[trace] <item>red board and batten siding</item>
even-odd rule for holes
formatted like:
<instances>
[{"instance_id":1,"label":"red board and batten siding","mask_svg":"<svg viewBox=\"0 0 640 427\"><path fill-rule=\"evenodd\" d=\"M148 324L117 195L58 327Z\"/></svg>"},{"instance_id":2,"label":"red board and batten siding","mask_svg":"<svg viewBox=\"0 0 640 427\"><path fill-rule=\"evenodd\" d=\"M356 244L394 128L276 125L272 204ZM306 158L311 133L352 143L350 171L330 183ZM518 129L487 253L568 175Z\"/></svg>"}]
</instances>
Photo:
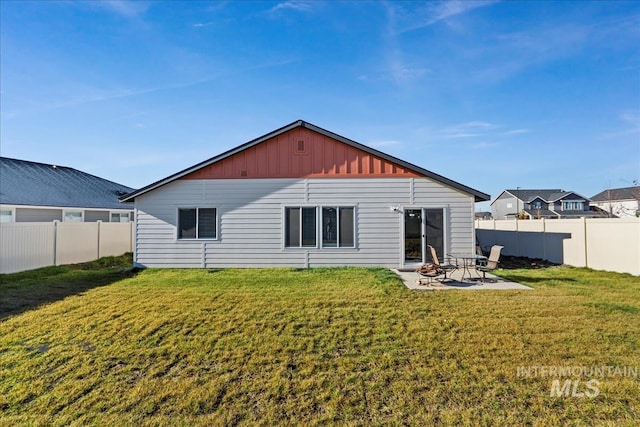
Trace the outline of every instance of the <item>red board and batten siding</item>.
<instances>
[{"instance_id":1,"label":"red board and batten siding","mask_svg":"<svg viewBox=\"0 0 640 427\"><path fill-rule=\"evenodd\" d=\"M240 179L271 178L339 178L418 177L422 176L415 172L326 136L305 128L298 127L189 174L181 179Z\"/></svg>"}]
</instances>

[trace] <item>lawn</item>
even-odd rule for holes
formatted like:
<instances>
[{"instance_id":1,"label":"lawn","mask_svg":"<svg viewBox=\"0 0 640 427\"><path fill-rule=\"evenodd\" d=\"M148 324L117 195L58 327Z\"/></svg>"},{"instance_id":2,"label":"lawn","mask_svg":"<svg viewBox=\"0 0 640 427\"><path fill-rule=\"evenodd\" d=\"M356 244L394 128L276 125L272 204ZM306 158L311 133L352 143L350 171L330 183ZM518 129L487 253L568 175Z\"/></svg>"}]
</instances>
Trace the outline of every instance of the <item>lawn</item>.
<instances>
[{"instance_id":1,"label":"lawn","mask_svg":"<svg viewBox=\"0 0 640 427\"><path fill-rule=\"evenodd\" d=\"M122 258L104 262L0 276L2 315L0 343L0 425L200 425L255 424L456 425L634 425L640 422L640 378L633 375L580 375L560 378L579 381L576 396L549 396L554 376L522 374L522 366L571 367L613 366L637 368L640 363L640 278L566 267L498 271L500 275L535 288L531 291L408 291L389 270L364 268L239 270L124 270ZM597 379L597 397L593 390L585 386L590 379Z\"/></svg>"}]
</instances>

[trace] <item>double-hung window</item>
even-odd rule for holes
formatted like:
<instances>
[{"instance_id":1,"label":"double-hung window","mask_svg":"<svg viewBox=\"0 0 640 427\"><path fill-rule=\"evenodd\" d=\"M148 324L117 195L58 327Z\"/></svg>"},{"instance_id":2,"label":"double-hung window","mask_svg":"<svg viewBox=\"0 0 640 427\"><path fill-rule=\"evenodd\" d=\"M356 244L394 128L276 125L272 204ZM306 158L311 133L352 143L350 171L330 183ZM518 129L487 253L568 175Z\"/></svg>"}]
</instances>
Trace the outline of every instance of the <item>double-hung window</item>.
<instances>
[{"instance_id":1,"label":"double-hung window","mask_svg":"<svg viewBox=\"0 0 640 427\"><path fill-rule=\"evenodd\" d=\"M354 223L354 207L339 207L322 207L322 247L354 247L355 240L354 235L355 230Z\"/></svg>"},{"instance_id":2,"label":"double-hung window","mask_svg":"<svg viewBox=\"0 0 640 427\"><path fill-rule=\"evenodd\" d=\"M314 207L285 207L285 247L316 247L317 243L316 232L317 228L316 215L317 209Z\"/></svg>"},{"instance_id":3,"label":"double-hung window","mask_svg":"<svg viewBox=\"0 0 640 427\"><path fill-rule=\"evenodd\" d=\"M178 208L178 239L217 239L217 212L216 208Z\"/></svg>"}]
</instances>

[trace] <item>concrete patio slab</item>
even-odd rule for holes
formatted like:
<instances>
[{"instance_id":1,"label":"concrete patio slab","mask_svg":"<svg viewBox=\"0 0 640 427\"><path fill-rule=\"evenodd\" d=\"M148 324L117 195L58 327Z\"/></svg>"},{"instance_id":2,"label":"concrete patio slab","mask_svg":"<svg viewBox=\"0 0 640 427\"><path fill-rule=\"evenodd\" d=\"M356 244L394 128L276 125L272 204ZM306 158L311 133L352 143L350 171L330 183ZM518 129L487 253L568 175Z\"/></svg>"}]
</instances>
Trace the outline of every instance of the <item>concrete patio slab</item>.
<instances>
[{"instance_id":1,"label":"concrete patio slab","mask_svg":"<svg viewBox=\"0 0 640 427\"><path fill-rule=\"evenodd\" d=\"M508 281L499 277L489 274L485 275L487 280L484 284L478 280L469 280L466 278L462 281L462 272L458 270L453 272L444 283L436 281L435 280L428 284L426 279L422 277L422 284L417 284L421 277L416 271L406 271L395 269L390 269L402 279L406 287L413 290L448 290L452 289L475 290L532 290L533 288L514 282Z\"/></svg>"}]
</instances>

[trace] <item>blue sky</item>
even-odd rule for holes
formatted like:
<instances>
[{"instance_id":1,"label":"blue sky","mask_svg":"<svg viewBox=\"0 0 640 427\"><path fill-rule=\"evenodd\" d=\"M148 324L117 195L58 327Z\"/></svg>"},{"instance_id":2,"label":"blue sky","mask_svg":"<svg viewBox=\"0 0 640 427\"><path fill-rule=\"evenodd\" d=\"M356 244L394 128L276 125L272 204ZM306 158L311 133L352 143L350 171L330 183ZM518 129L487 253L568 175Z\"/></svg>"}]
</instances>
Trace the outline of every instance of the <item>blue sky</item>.
<instances>
[{"instance_id":1,"label":"blue sky","mask_svg":"<svg viewBox=\"0 0 640 427\"><path fill-rule=\"evenodd\" d=\"M304 120L413 163L496 197L505 188L563 188L590 197L606 188L627 186L640 177L640 2L609 1L347 2L243 2L1 1L0 6L1 156L70 166L133 187L141 187L296 120Z\"/></svg>"}]
</instances>

